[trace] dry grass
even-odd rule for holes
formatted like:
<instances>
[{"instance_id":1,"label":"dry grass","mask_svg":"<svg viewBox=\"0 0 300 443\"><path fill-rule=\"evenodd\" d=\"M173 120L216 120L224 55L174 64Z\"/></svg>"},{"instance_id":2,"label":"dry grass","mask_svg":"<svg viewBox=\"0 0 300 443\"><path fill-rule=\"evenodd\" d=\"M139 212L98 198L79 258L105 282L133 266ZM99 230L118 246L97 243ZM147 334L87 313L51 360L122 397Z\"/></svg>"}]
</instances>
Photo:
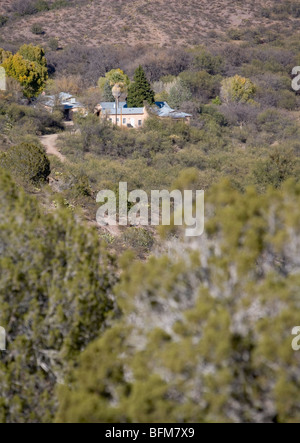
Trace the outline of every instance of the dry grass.
<instances>
[{"instance_id":1,"label":"dry grass","mask_svg":"<svg viewBox=\"0 0 300 443\"><path fill-rule=\"evenodd\" d=\"M75 43L90 46L98 46L104 43L115 44L126 44L132 46L138 44L149 44L169 47L178 44L187 46L201 43L211 35L215 33L220 37L226 35L227 30L234 27L253 26L271 26L275 23L270 19L263 17L258 13L261 8L261 2L256 0L239 1L225 0L186 0L182 2L175 0L115 0L109 2L105 0L79 0L75 5L30 16L16 18L1 29L1 37L6 43L31 41L35 43L44 44L52 37L58 37L62 47ZM46 33L42 36L36 36L31 33L33 23L41 23ZM1 0L0 8L4 9L10 2ZM292 26L294 21L288 20L288 25Z\"/></svg>"}]
</instances>

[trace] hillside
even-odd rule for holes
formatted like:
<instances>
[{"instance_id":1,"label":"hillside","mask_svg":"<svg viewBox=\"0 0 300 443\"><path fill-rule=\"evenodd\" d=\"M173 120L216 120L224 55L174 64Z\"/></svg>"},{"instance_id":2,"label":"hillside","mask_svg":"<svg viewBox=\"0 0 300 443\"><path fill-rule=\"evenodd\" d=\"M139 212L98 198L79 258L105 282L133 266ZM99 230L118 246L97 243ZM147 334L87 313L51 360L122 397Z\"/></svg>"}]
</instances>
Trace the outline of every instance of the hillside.
<instances>
[{"instance_id":1,"label":"hillside","mask_svg":"<svg viewBox=\"0 0 300 443\"><path fill-rule=\"evenodd\" d=\"M8 22L1 29L1 39L7 43L26 42L31 41L35 43L44 44L54 37L58 38L62 47L75 43L91 47L103 44L122 44L132 46L138 44L149 44L169 47L180 44L186 46L199 44L209 38L223 38L230 29L240 27L244 28L259 27L278 29L278 18L283 26L285 35L291 33L299 27L298 12L288 15L286 6L281 12L279 1L264 2L263 8L260 1L253 0L243 1L220 0L208 1L187 0L179 5L177 0L162 0L133 0L129 1L117 0L110 2L103 0L83 1L55 2L55 9L20 16L20 10L24 15L24 2L12 2L1 2L0 13L8 17ZM36 22L42 26L44 33L40 35L34 35L31 30ZM49 8L53 2L48 1Z\"/></svg>"}]
</instances>

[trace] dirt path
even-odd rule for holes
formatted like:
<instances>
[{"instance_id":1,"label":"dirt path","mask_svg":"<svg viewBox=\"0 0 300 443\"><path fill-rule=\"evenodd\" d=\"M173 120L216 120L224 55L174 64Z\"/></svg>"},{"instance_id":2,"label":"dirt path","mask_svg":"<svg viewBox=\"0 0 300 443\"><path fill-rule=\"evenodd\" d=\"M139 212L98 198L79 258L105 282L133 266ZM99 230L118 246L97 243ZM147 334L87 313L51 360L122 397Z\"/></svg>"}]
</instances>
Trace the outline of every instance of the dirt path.
<instances>
[{"instance_id":1,"label":"dirt path","mask_svg":"<svg viewBox=\"0 0 300 443\"><path fill-rule=\"evenodd\" d=\"M53 134L49 135L41 136L40 139L41 142L46 149L46 153L49 155L53 155L57 157L61 162L65 162L66 161L66 157L62 154L59 151L56 145L58 134Z\"/></svg>"}]
</instances>

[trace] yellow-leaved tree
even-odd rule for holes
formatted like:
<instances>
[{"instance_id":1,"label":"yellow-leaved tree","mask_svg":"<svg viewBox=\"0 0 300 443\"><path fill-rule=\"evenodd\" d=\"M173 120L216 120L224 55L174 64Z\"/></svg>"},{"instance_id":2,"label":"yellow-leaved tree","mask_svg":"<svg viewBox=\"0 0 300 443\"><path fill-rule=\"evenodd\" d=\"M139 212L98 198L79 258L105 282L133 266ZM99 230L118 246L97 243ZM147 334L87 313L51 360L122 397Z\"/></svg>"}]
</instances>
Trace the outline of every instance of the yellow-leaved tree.
<instances>
[{"instance_id":1,"label":"yellow-leaved tree","mask_svg":"<svg viewBox=\"0 0 300 443\"><path fill-rule=\"evenodd\" d=\"M252 100L254 96L256 91L256 87L254 83L250 79L236 75L233 77L227 78L222 81L221 93L221 97L223 101L227 103L230 102L242 102L246 103Z\"/></svg>"},{"instance_id":2,"label":"yellow-leaved tree","mask_svg":"<svg viewBox=\"0 0 300 443\"><path fill-rule=\"evenodd\" d=\"M28 98L36 97L44 90L46 82L48 78L47 62L45 57L44 50L38 46L28 45L23 45L16 54L7 53L1 49L0 54L2 66L5 70L7 75L17 80L22 87L24 95Z\"/></svg>"}]
</instances>

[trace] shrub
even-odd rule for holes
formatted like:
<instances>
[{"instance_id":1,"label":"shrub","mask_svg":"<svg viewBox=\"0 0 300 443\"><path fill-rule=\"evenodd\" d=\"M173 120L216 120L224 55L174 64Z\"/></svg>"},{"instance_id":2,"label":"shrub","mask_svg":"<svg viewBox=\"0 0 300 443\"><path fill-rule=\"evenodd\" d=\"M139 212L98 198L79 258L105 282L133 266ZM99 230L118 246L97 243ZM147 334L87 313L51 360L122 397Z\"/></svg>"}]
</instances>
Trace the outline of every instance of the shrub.
<instances>
[{"instance_id":1,"label":"shrub","mask_svg":"<svg viewBox=\"0 0 300 443\"><path fill-rule=\"evenodd\" d=\"M0 28L5 25L8 19L6 16L0 15Z\"/></svg>"},{"instance_id":2,"label":"shrub","mask_svg":"<svg viewBox=\"0 0 300 443\"><path fill-rule=\"evenodd\" d=\"M206 196L210 208L206 223L206 236L198 243L194 242L189 250L174 246L166 256L154 257L144 263L139 262L131 263L131 256L123 260L125 270L121 275L121 281L115 292L122 315L102 336L80 355L76 369L72 370L68 381L59 387L59 412L55 422L65 423L84 422L119 423L193 422L210 423L218 422L231 423L300 423L300 381L299 374L300 354L292 350L291 326L299 323L299 229L300 187L293 182L287 183L281 191L270 190L266 196L259 195L251 188L240 194L223 182Z\"/></svg>"},{"instance_id":3,"label":"shrub","mask_svg":"<svg viewBox=\"0 0 300 443\"><path fill-rule=\"evenodd\" d=\"M128 107L142 107L145 101L146 102L151 105L154 103L154 96L155 96L154 92L151 88L151 86L141 65L135 70L134 79L133 83L129 86L128 91L127 101Z\"/></svg>"},{"instance_id":4,"label":"shrub","mask_svg":"<svg viewBox=\"0 0 300 443\"><path fill-rule=\"evenodd\" d=\"M189 71L185 71L180 74L180 78L184 81L191 91L193 98L197 97L202 101L208 102L211 99L216 97L220 92L220 81L222 77L219 75L215 76L210 74L205 71L195 72Z\"/></svg>"},{"instance_id":5,"label":"shrub","mask_svg":"<svg viewBox=\"0 0 300 443\"><path fill-rule=\"evenodd\" d=\"M291 8L291 15L296 18L299 18L300 16L300 3L298 2L294 3L292 3Z\"/></svg>"},{"instance_id":6,"label":"shrub","mask_svg":"<svg viewBox=\"0 0 300 443\"><path fill-rule=\"evenodd\" d=\"M200 71L206 71L210 74L212 75L221 74L223 69L223 60L221 56L214 56L211 54L205 51L201 51L200 53L196 55L193 63L194 67L195 68Z\"/></svg>"},{"instance_id":7,"label":"shrub","mask_svg":"<svg viewBox=\"0 0 300 443\"><path fill-rule=\"evenodd\" d=\"M260 14L263 18L270 18L271 14L271 10L269 8L265 8L265 7L261 9Z\"/></svg>"},{"instance_id":8,"label":"shrub","mask_svg":"<svg viewBox=\"0 0 300 443\"><path fill-rule=\"evenodd\" d=\"M64 0L57 0L53 2L51 6L51 9L55 9L64 8L62 7L68 6L68 1Z\"/></svg>"},{"instance_id":9,"label":"shrub","mask_svg":"<svg viewBox=\"0 0 300 443\"><path fill-rule=\"evenodd\" d=\"M295 131L297 131L297 126L292 120L288 118L287 114L284 114L278 110L270 108L263 111L257 117L257 126L260 131L264 131L273 135L280 135L282 139L284 136L291 135Z\"/></svg>"},{"instance_id":10,"label":"shrub","mask_svg":"<svg viewBox=\"0 0 300 443\"><path fill-rule=\"evenodd\" d=\"M169 95L169 105L174 108L179 108L182 104L183 103L188 101L192 99L192 94L190 89L188 85L184 80L180 79L179 79L171 89Z\"/></svg>"},{"instance_id":11,"label":"shrub","mask_svg":"<svg viewBox=\"0 0 300 443\"><path fill-rule=\"evenodd\" d=\"M5 325L9 346L9 352L1 353L0 364L1 381L0 386L0 422L51 422L56 402L55 388L58 380L62 380L69 364L72 365L78 354L86 347L89 342L95 340L104 326L104 320L112 306L112 287L115 277L112 262L104 250L99 248L99 240L96 233L92 228L77 221L65 204L56 210L54 214L45 214L45 209L40 206L35 198L27 195L22 189L18 189L5 172L0 170L0 247L1 251L0 296L0 324Z\"/></svg>"},{"instance_id":12,"label":"shrub","mask_svg":"<svg viewBox=\"0 0 300 443\"><path fill-rule=\"evenodd\" d=\"M154 239L152 234L149 230L142 228L137 228L134 227L126 229L126 230L123 235L123 237L126 243L127 243L132 247L136 249L148 250L152 247L154 243Z\"/></svg>"},{"instance_id":13,"label":"shrub","mask_svg":"<svg viewBox=\"0 0 300 443\"><path fill-rule=\"evenodd\" d=\"M21 144L13 147L1 155L0 160L0 166L9 171L13 175L16 180L20 179L28 183L37 184L45 182L50 174L50 163L43 149L33 144L21 143Z\"/></svg>"},{"instance_id":14,"label":"shrub","mask_svg":"<svg viewBox=\"0 0 300 443\"><path fill-rule=\"evenodd\" d=\"M289 110L294 110L297 108L298 104L297 99L294 93L291 91L285 90L287 91L282 91L278 98L278 106Z\"/></svg>"},{"instance_id":15,"label":"shrub","mask_svg":"<svg viewBox=\"0 0 300 443\"><path fill-rule=\"evenodd\" d=\"M241 40L242 36L242 32L238 29L229 29L227 35L228 33L228 37L232 40L236 40L235 41Z\"/></svg>"},{"instance_id":16,"label":"shrub","mask_svg":"<svg viewBox=\"0 0 300 443\"><path fill-rule=\"evenodd\" d=\"M51 38L48 43L48 45L50 49L50 50L55 51L57 50L59 46L59 42L57 38Z\"/></svg>"},{"instance_id":17,"label":"shrub","mask_svg":"<svg viewBox=\"0 0 300 443\"><path fill-rule=\"evenodd\" d=\"M40 35L44 34L44 32L43 28L41 24L36 24L38 23L34 24L31 28L31 32L36 35Z\"/></svg>"},{"instance_id":18,"label":"shrub","mask_svg":"<svg viewBox=\"0 0 300 443\"><path fill-rule=\"evenodd\" d=\"M14 55L7 55L2 65L6 71L7 75L17 80L23 88L24 95L28 98L37 97L43 91L48 75L47 62L44 55L44 51L40 46L24 45L20 48L19 52Z\"/></svg>"},{"instance_id":19,"label":"shrub","mask_svg":"<svg viewBox=\"0 0 300 443\"><path fill-rule=\"evenodd\" d=\"M47 1L43 0L37 0L35 3L35 8L36 8L38 12L42 12L47 11L51 8L50 7Z\"/></svg>"},{"instance_id":20,"label":"shrub","mask_svg":"<svg viewBox=\"0 0 300 443\"><path fill-rule=\"evenodd\" d=\"M11 8L11 10L15 13L22 16L36 14L37 10L35 6L35 2L32 0L16 0L12 3Z\"/></svg>"},{"instance_id":21,"label":"shrub","mask_svg":"<svg viewBox=\"0 0 300 443\"><path fill-rule=\"evenodd\" d=\"M291 150L285 150L281 148L277 147L270 152L267 160L258 163L253 171L256 183L264 189L269 185L275 188L279 188L286 179L294 175L295 171L296 158Z\"/></svg>"}]
</instances>

